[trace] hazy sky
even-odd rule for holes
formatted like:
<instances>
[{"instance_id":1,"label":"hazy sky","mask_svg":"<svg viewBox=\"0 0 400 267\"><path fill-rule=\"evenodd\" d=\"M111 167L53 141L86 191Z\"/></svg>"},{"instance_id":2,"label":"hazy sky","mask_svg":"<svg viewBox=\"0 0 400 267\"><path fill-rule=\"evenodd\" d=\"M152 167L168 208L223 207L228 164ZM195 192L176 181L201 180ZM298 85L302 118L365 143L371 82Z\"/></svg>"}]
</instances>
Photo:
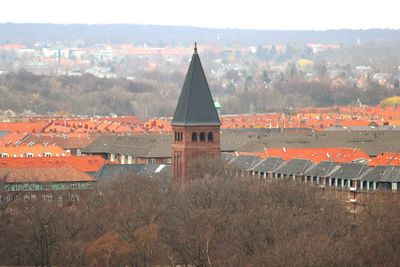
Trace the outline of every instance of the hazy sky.
<instances>
[{"instance_id":1,"label":"hazy sky","mask_svg":"<svg viewBox=\"0 0 400 267\"><path fill-rule=\"evenodd\" d=\"M181 25L220 28L282 29L313 29L317 30L347 28L357 29L378 28L391 28L400 29L400 21L399 8L396 0L382 0L378 1L366 0L271 0L267 1L245 0L201 0L197 1L193 0L113 0L109 1L69 0L1 0L0 22L39 22L62 23L126 23L172 25Z\"/></svg>"}]
</instances>

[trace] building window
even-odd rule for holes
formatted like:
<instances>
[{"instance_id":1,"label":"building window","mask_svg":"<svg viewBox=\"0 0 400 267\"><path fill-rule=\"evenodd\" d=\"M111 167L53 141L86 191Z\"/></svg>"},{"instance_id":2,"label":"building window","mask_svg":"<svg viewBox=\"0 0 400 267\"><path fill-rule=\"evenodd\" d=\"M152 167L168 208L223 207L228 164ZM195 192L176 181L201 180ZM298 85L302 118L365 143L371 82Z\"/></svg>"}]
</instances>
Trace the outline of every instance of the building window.
<instances>
[{"instance_id":1,"label":"building window","mask_svg":"<svg viewBox=\"0 0 400 267\"><path fill-rule=\"evenodd\" d=\"M44 184L44 190L52 190L52 185L50 184Z\"/></svg>"},{"instance_id":2,"label":"building window","mask_svg":"<svg viewBox=\"0 0 400 267\"><path fill-rule=\"evenodd\" d=\"M5 153L1 154L1 157L6 158L10 157L9 156L9 154Z\"/></svg>"},{"instance_id":3,"label":"building window","mask_svg":"<svg viewBox=\"0 0 400 267\"><path fill-rule=\"evenodd\" d=\"M52 202L53 200L52 194L44 194L45 195L42 195L44 203L45 202Z\"/></svg>"},{"instance_id":4,"label":"building window","mask_svg":"<svg viewBox=\"0 0 400 267\"><path fill-rule=\"evenodd\" d=\"M197 133L195 132L192 133L192 138L191 138L193 142L197 142Z\"/></svg>"},{"instance_id":5,"label":"building window","mask_svg":"<svg viewBox=\"0 0 400 267\"><path fill-rule=\"evenodd\" d=\"M71 186L72 189L77 189L78 188L78 184L76 183L72 183Z\"/></svg>"},{"instance_id":6,"label":"building window","mask_svg":"<svg viewBox=\"0 0 400 267\"><path fill-rule=\"evenodd\" d=\"M53 155L51 153L47 152L45 152L44 155L44 157L50 157Z\"/></svg>"},{"instance_id":7,"label":"building window","mask_svg":"<svg viewBox=\"0 0 400 267\"><path fill-rule=\"evenodd\" d=\"M58 196L58 201L57 205L58 207L62 207L63 205L63 196L61 195L62 196Z\"/></svg>"},{"instance_id":8,"label":"building window","mask_svg":"<svg viewBox=\"0 0 400 267\"><path fill-rule=\"evenodd\" d=\"M208 136L207 138L209 142L212 142L213 140L213 134L214 133L210 132L209 131Z\"/></svg>"},{"instance_id":9,"label":"building window","mask_svg":"<svg viewBox=\"0 0 400 267\"><path fill-rule=\"evenodd\" d=\"M82 154L80 149L77 149L77 154L76 152L77 156L81 156Z\"/></svg>"},{"instance_id":10,"label":"building window","mask_svg":"<svg viewBox=\"0 0 400 267\"><path fill-rule=\"evenodd\" d=\"M179 141L183 141L183 134L181 131L179 134Z\"/></svg>"},{"instance_id":11,"label":"building window","mask_svg":"<svg viewBox=\"0 0 400 267\"><path fill-rule=\"evenodd\" d=\"M200 134L200 139L201 143L203 141L205 141L205 134L206 133L202 132Z\"/></svg>"},{"instance_id":12,"label":"building window","mask_svg":"<svg viewBox=\"0 0 400 267\"><path fill-rule=\"evenodd\" d=\"M26 157L33 157L33 153L26 153Z\"/></svg>"},{"instance_id":13,"label":"building window","mask_svg":"<svg viewBox=\"0 0 400 267\"><path fill-rule=\"evenodd\" d=\"M73 202L79 202L79 195L75 194L71 194L69 198L70 201Z\"/></svg>"}]
</instances>

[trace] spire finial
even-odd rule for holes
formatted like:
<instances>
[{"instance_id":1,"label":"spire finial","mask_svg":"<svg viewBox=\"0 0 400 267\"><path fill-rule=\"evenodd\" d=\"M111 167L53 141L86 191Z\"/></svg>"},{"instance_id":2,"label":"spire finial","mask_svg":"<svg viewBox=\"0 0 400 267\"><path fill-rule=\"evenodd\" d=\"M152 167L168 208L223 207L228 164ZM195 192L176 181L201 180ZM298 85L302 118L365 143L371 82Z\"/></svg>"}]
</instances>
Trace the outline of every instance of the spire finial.
<instances>
[{"instance_id":1,"label":"spire finial","mask_svg":"<svg viewBox=\"0 0 400 267\"><path fill-rule=\"evenodd\" d=\"M197 54L197 42L195 42L194 45L194 53Z\"/></svg>"}]
</instances>

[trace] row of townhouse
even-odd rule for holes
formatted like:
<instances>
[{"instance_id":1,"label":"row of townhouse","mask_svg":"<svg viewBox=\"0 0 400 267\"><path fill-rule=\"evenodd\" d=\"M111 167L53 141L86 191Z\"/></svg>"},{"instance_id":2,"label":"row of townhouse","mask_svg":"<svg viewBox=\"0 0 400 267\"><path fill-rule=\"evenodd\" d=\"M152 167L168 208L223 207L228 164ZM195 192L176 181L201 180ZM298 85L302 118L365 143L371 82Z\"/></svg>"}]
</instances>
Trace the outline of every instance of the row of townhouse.
<instances>
[{"instance_id":1,"label":"row of townhouse","mask_svg":"<svg viewBox=\"0 0 400 267\"><path fill-rule=\"evenodd\" d=\"M70 211L76 209L82 198L86 197L88 192L96 188L96 179L86 173L71 167L36 167L32 168L20 167L4 167L0 169L0 204L1 210L7 210L11 212L17 211L22 207L37 203L55 205L62 208L68 208Z\"/></svg>"},{"instance_id":2,"label":"row of townhouse","mask_svg":"<svg viewBox=\"0 0 400 267\"><path fill-rule=\"evenodd\" d=\"M316 164L309 160L305 159L293 159L286 161L278 157L271 157L264 160L252 155L242 155L236 156L230 155L226 155L222 158L227 162L228 166L232 166L236 175L257 177L267 179L290 179L294 181L313 184L325 189L330 189L336 192L336 196L346 201L349 205L350 210L357 211L360 205L364 205L365 201L369 194L377 190L386 190L396 192L400 189L400 166L379 165L371 167L366 164L353 162L349 163L339 163L331 161L322 161Z\"/></svg>"},{"instance_id":3,"label":"row of townhouse","mask_svg":"<svg viewBox=\"0 0 400 267\"><path fill-rule=\"evenodd\" d=\"M88 146L82 150L82 153L88 155L98 155L113 163L124 164L171 164L171 135L131 135L127 136L105 135L98 138Z\"/></svg>"}]
</instances>

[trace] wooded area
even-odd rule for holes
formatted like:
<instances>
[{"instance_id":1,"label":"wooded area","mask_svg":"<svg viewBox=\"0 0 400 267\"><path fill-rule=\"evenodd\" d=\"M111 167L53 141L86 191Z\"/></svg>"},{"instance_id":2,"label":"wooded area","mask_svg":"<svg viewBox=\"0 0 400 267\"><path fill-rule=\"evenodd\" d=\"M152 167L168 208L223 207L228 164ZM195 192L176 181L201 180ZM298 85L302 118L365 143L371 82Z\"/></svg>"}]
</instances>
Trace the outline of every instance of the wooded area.
<instances>
[{"instance_id":1,"label":"wooded area","mask_svg":"<svg viewBox=\"0 0 400 267\"><path fill-rule=\"evenodd\" d=\"M398 266L400 262L398 253L400 241L399 201L390 194L373 194L364 212L356 215L347 212L342 203L332 197L329 192L309 185L297 184L291 181L238 178L229 177L211 168L213 173L205 179L197 179L181 187L167 188L157 181L135 177L120 177L111 181L99 181L99 190L89 195L74 212L58 208L55 202L45 205L29 204L17 214L0 213L0 265L75 266L152 266L156 265L229 266Z\"/></svg>"},{"instance_id":2,"label":"wooded area","mask_svg":"<svg viewBox=\"0 0 400 267\"><path fill-rule=\"evenodd\" d=\"M4 75L0 75L0 106L4 110L10 109L17 113L23 112L41 114L60 114L93 115L95 110L97 115L135 115L143 118L172 116L184 78L184 73L180 72L166 73L155 71L141 73L140 78L134 81L129 81L125 79L102 79L89 74L78 77L36 75L21 69L18 73L11 73ZM338 88L331 88L332 79L322 76L319 81L307 81L297 72L282 74L282 79L275 82L271 88L264 88L261 75L248 76L241 86L222 88L222 80L236 79L229 72L220 81L210 78L210 86L216 99L220 99L223 114L239 114L257 112L281 111L286 109L316 106L346 105L355 104L359 99L363 104L376 105L382 100L393 95L400 95L400 88L391 89L373 83L368 87L363 89L348 85Z\"/></svg>"}]
</instances>

